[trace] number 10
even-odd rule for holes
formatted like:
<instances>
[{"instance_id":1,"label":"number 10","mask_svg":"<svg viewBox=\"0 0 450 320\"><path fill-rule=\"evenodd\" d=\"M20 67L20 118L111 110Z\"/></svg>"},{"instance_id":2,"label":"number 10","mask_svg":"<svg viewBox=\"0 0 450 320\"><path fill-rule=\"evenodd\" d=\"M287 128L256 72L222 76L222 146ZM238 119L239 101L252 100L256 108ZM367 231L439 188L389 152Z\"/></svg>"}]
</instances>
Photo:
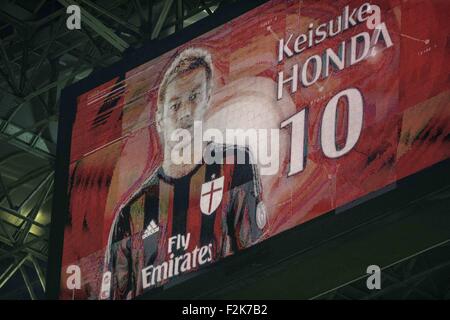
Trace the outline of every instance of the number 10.
<instances>
[{"instance_id":1,"label":"number 10","mask_svg":"<svg viewBox=\"0 0 450 320\"><path fill-rule=\"evenodd\" d=\"M362 130L363 118L363 97L359 90L351 88L340 92L331 99L326 106L321 119L320 135L321 149L326 157L333 159L343 156L353 149L359 139ZM307 107L281 123L281 129L291 124L291 144L289 176L296 174L303 171L305 165L307 153L307 130L306 126L307 120ZM347 134L344 146L338 150L336 139L337 108L339 100L343 97L346 97L348 111Z\"/></svg>"}]
</instances>

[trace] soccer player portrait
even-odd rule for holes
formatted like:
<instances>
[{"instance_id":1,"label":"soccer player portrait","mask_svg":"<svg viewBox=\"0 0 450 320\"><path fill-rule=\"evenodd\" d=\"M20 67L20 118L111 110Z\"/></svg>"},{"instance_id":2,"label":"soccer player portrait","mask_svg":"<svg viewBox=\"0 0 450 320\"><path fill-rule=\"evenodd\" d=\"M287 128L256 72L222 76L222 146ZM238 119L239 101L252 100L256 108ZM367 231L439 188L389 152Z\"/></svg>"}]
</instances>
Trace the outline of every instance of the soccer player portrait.
<instances>
[{"instance_id":1,"label":"soccer player portrait","mask_svg":"<svg viewBox=\"0 0 450 320\"><path fill-rule=\"evenodd\" d=\"M159 88L155 121L161 144L162 163L122 205L115 215L111 228L105 258L105 271L107 282L102 284L101 299L130 299L150 289L164 285L174 278L179 277L252 245L261 239L267 219L262 197L261 185L257 166L253 162L248 148L231 145L219 145L202 141L201 152L221 152L224 160L220 163L205 162L204 158L199 162L175 164L171 157L173 149L180 145L170 137L176 129L186 130L194 140L194 122L204 120L205 114L211 104L214 70L211 56L206 50L199 48L188 48L178 54L164 74ZM192 160L196 157L194 148L190 148ZM244 163L238 162L237 159L245 159Z\"/></svg>"}]
</instances>

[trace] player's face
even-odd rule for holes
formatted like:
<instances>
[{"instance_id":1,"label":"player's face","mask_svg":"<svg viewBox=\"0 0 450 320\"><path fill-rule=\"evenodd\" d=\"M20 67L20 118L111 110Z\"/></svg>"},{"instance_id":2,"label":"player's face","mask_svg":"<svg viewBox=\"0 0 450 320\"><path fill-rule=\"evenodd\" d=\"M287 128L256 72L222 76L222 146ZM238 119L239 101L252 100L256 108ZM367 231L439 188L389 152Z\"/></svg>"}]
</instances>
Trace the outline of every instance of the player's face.
<instances>
[{"instance_id":1,"label":"player's face","mask_svg":"<svg viewBox=\"0 0 450 320\"><path fill-rule=\"evenodd\" d=\"M165 141L170 144L170 136L175 129L187 129L193 138L194 121L202 121L208 102L206 72L204 68L196 68L196 69L180 74L173 80L167 86L164 104L164 115L162 121L162 125L165 135Z\"/></svg>"}]
</instances>

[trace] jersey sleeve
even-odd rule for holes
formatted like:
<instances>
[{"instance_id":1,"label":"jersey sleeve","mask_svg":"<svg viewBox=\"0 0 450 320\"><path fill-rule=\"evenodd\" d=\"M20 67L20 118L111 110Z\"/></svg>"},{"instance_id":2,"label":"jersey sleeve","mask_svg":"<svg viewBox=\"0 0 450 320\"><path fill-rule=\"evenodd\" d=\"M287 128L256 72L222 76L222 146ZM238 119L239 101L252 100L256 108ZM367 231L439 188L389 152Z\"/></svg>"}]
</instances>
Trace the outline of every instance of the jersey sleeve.
<instances>
[{"instance_id":1,"label":"jersey sleeve","mask_svg":"<svg viewBox=\"0 0 450 320\"><path fill-rule=\"evenodd\" d=\"M131 224L129 210L129 206L127 206L121 210L113 226L111 242L109 248L109 264L108 268L111 273L111 280L110 299L127 299L134 296L134 290L132 268L131 239Z\"/></svg>"},{"instance_id":2,"label":"jersey sleeve","mask_svg":"<svg viewBox=\"0 0 450 320\"><path fill-rule=\"evenodd\" d=\"M262 198L262 189L257 166L253 161L250 153L247 148L236 149L236 159L242 161L236 161L230 188L230 202L227 215L227 227L231 242L231 248L233 252L250 246L259 241L262 237L266 221L266 213ZM244 163L241 159L245 159Z\"/></svg>"},{"instance_id":3,"label":"jersey sleeve","mask_svg":"<svg viewBox=\"0 0 450 320\"><path fill-rule=\"evenodd\" d=\"M118 212L111 227L107 250L105 253L105 272L111 272L111 280L107 299L115 299L120 300L133 298L142 292L142 287L137 285L141 282L140 274L144 261L144 251L142 239L142 234L145 222L146 210L150 213L151 209L147 207L153 203L146 200L149 193L155 185L155 177L157 176L152 175L135 194L133 194L123 207Z\"/></svg>"}]
</instances>

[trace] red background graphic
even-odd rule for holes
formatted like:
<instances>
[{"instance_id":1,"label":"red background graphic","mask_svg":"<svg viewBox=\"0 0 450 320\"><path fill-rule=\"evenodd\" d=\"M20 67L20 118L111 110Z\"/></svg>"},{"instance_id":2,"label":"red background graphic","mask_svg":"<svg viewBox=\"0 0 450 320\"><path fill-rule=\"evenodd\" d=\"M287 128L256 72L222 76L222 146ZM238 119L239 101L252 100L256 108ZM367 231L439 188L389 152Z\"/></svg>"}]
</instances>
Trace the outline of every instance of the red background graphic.
<instances>
[{"instance_id":1,"label":"red background graphic","mask_svg":"<svg viewBox=\"0 0 450 320\"><path fill-rule=\"evenodd\" d=\"M327 48L337 49L340 43L361 32L371 32L365 24L360 24L303 52L278 64L278 40L307 32L310 22L317 26L341 15L344 7L357 8L366 1L319 1L311 0L297 1L273 0L161 56L85 93L78 98L76 118L73 126L70 161L69 202L70 220L65 229L60 298L71 299L73 292L65 289L67 264L80 265L83 276L83 290L75 291L75 298L97 298L100 291L104 253L112 220L119 207L161 163L160 143L155 127L156 98L161 77L176 54L188 47L203 47L211 53L214 66L214 81L212 105L206 117L213 123L219 118L225 126L240 123L258 124L262 128L278 128L279 123L308 106L308 151L305 171L288 178L290 137L286 132L282 135L281 158L278 174L262 177L265 203L268 213L267 238L312 219L448 158L450 154L450 120L449 55L450 51L448 14L450 2L446 0L421 1L377 0L369 2L381 7L381 20L386 23L394 45L387 49L380 41L377 55L339 71L307 88L302 87L294 94L285 93L283 100L276 101L277 75L280 70L290 74L294 64L302 64L310 56L323 53ZM357 88L364 97L364 116L361 136L352 151L337 159L326 159L320 147L320 124L325 105L335 94L348 88ZM345 140L345 112L339 112L337 142Z\"/></svg>"}]
</instances>

